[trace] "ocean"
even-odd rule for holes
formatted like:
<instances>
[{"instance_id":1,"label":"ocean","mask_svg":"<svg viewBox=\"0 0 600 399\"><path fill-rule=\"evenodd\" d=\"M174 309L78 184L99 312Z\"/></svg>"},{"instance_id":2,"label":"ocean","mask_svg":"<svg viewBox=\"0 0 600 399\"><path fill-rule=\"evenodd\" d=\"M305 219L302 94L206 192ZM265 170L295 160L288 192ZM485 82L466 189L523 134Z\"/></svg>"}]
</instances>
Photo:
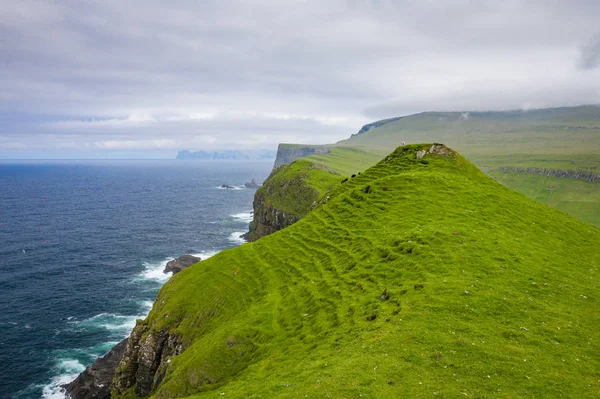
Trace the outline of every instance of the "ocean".
<instances>
[{"instance_id":1,"label":"ocean","mask_svg":"<svg viewBox=\"0 0 600 399\"><path fill-rule=\"evenodd\" d=\"M159 289L169 276L162 272L167 261L187 252L204 258L244 242L238 237L247 230L255 190L242 186L253 178L260 182L267 178L273 162L135 161L0 161L0 345L0 398L64 398L59 386L74 379L83 369L129 334L137 319L146 316ZM221 189L222 184L232 185L234 189Z\"/></svg>"}]
</instances>

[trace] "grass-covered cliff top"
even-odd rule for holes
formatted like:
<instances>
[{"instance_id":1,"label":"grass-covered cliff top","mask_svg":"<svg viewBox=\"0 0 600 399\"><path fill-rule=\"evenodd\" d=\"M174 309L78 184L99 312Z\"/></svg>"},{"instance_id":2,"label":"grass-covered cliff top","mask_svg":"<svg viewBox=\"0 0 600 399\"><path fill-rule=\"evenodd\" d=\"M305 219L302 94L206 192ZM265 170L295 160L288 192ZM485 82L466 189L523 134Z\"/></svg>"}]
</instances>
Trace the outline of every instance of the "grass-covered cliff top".
<instances>
[{"instance_id":1,"label":"grass-covered cliff top","mask_svg":"<svg viewBox=\"0 0 600 399\"><path fill-rule=\"evenodd\" d=\"M168 360L165 377L154 394L154 398L181 397L206 398L285 398L499 397L565 397L592 398L600 396L600 279L600 230L517 193L495 182L458 154L441 150L417 160L416 151L431 149L432 144L401 147L373 167L343 184L337 183L325 201L296 224L253 243L222 252L173 276L160 292L146 323L153 332L170 331L184 343L184 352Z\"/></svg>"},{"instance_id":2,"label":"grass-covered cliff top","mask_svg":"<svg viewBox=\"0 0 600 399\"><path fill-rule=\"evenodd\" d=\"M258 189L259 196L264 197L268 204L286 213L290 213L301 218L309 212L313 203L325 195L329 189L345 178L364 170L373 165L386 154L379 152L367 152L357 149L332 147L328 153L312 155L297 160L289 164L278 167L267 180L263 186Z\"/></svg>"},{"instance_id":3,"label":"grass-covered cliff top","mask_svg":"<svg viewBox=\"0 0 600 399\"><path fill-rule=\"evenodd\" d=\"M323 166L309 161L305 159L300 159L290 164L279 167L258 190L258 194L263 194L269 204L284 212L293 214L301 218L310 211L312 203L318 199L330 188L342 179L337 173Z\"/></svg>"}]
</instances>

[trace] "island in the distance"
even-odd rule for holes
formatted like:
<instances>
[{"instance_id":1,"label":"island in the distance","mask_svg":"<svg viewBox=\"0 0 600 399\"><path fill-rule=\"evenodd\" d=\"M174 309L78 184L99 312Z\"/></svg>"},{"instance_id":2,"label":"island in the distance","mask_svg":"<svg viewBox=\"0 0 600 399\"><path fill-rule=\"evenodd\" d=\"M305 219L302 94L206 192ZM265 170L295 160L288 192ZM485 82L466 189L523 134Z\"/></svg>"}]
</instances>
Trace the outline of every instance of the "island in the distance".
<instances>
[{"instance_id":1,"label":"island in the distance","mask_svg":"<svg viewBox=\"0 0 600 399\"><path fill-rule=\"evenodd\" d=\"M198 151L182 150L178 152L176 159L179 160L193 160L216 161L229 161L233 160L237 161L244 160L274 160L276 157L276 152L271 150L247 150L243 151L235 150L211 151Z\"/></svg>"}]
</instances>

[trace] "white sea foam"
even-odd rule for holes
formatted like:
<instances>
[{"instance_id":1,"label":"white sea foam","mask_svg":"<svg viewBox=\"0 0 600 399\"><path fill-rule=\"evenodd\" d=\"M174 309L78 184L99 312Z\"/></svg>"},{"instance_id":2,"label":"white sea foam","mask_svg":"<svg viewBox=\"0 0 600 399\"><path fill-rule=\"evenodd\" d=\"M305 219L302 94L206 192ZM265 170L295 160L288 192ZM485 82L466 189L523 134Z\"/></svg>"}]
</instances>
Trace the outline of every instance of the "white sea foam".
<instances>
[{"instance_id":1,"label":"white sea foam","mask_svg":"<svg viewBox=\"0 0 600 399\"><path fill-rule=\"evenodd\" d=\"M216 187L217 189L224 190L241 190L246 188L246 187L242 185L243 186L234 186L224 187L220 186Z\"/></svg>"},{"instance_id":2,"label":"white sea foam","mask_svg":"<svg viewBox=\"0 0 600 399\"><path fill-rule=\"evenodd\" d=\"M239 220L241 222L248 223L252 221L253 219L253 211L249 211L245 212L242 212L237 214L229 215L235 219Z\"/></svg>"},{"instance_id":3,"label":"white sea foam","mask_svg":"<svg viewBox=\"0 0 600 399\"><path fill-rule=\"evenodd\" d=\"M167 263L173 258L171 258L156 262L145 262L143 263L145 270L141 273L141 277L147 280L152 280L156 282L163 283L167 281L171 277L172 273L163 273Z\"/></svg>"},{"instance_id":4,"label":"white sea foam","mask_svg":"<svg viewBox=\"0 0 600 399\"><path fill-rule=\"evenodd\" d=\"M67 384L74 380L85 368L79 361L71 359L60 359L55 367L58 375L52 378L49 384L45 385L42 390L42 399L64 399L66 396L62 385Z\"/></svg>"},{"instance_id":5,"label":"white sea foam","mask_svg":"<svg viewBox=\"0 0 600 399\"><path fill-rule=\"evenodd\" d=\"M143 310L145 314L148 314L152 308L153 304L153 301L143 301L141 304Z\"/></svg>"},{"instance_id":6,"label":"white sea foam","mask_svg":"<svg viewBox=\"0 0 600 399\"><path fill-rule=\"evenodd\" d=\"M246 242L246 240L240 237L246 232L234 232L230 235L229 239L230 241L239 245L240 245Z\"/></svg>"},{"instance_id":7,"label":"white sea foam","mask_svg":"<svg viewBox=\"0 0 600 399\"><path fill-rule=\"evenodd\" d=\"M114 332L120 336L127 337L135 325L136 319L145 317L145 315L122 315L110 313L101 313L84 320L73 322L76 326L85 330L94 330L103 329Z\"/></svg>"},{"instance_id":8,"label":"white sea foam","mask_svg":"<svg viewBox=\"0 0 600 399\"><path fill-rule=\"evenodd\" d=\"M203 260L207 259L215 255L221 251L202 251L204 252L196 253L192 253L191 255L199 258Z\"/></svg>"},{"instance_id":9,"label":"white sea foam","mask_svg":"<svg viewBox=\"0 0 600 399\"><path fill-rule=\"evenodd\" d=\"M163 284L172 276L172 272L164 273L164 270L168 262L174 259L174 257L169 258L155 262L143 262L145 269L140 275L142 279L154 281ZM203 260L213 256L220 251L203 251L203 252L191 254L192 255L200 258Z\"/></svg>"},{"instance_id":10,"label":"white sea foam","mask_svg":"<svg viewBox=\"0 0 600 399\"><path fill-rule=\"evenodd\" d=\"M117 316L114 318L115 322L107 322L100 325L106 329L111 331L122 332L124 338L128 336L135 326L136 320L141 316Z\"/></svg>"}]
</instances>

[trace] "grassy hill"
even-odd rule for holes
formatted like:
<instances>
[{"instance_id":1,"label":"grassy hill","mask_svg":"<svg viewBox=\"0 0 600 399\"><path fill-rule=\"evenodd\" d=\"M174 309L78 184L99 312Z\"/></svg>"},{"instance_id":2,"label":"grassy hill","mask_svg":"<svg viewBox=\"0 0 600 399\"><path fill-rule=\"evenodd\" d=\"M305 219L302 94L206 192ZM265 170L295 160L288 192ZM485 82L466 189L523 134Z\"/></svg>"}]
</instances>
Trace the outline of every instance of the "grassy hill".
<instances>
[{"instance_id":1,"label":"grassy hill","mask_svg":"<svg viewBox=\"0 0 600 399\"><path fill-rule=\"evenodd\" d=\"M359 132L348 139L329 146L330 153L306 156L306 159L321 165L324 169L347 177L372 165L403 142L442 142L457 150L482 170L492 176L506 186L600 228L600 184L579 180L560 178L547 178L543 176L512 172L502 172L501 168L505 167L567 170L580 169L600 174L600 106L581 106L524 111L486 112L430 112L379 121L364 126Z\"/></svg>"},{"instance_id":2,"label":"grassy hill","mask_svg":"<svg viewBox=\"0 0 600 399\"><path fill-rule=\"evenodd\" d=\"M135 390L156 398L180 397L203 398L284 398L500 397L562 397L595 398L600 397L600 268L600 230L499 185L461 156L436 145L403 146L366 171L344 183L336 183L315 208L296 224L254 242L222 252L175 275L163 287L148 318L134 329L127 354L118 371L114 397L135 397ZM417 151L433 149L421 159L416 158Z\"/></svg>"}]
</instances>

